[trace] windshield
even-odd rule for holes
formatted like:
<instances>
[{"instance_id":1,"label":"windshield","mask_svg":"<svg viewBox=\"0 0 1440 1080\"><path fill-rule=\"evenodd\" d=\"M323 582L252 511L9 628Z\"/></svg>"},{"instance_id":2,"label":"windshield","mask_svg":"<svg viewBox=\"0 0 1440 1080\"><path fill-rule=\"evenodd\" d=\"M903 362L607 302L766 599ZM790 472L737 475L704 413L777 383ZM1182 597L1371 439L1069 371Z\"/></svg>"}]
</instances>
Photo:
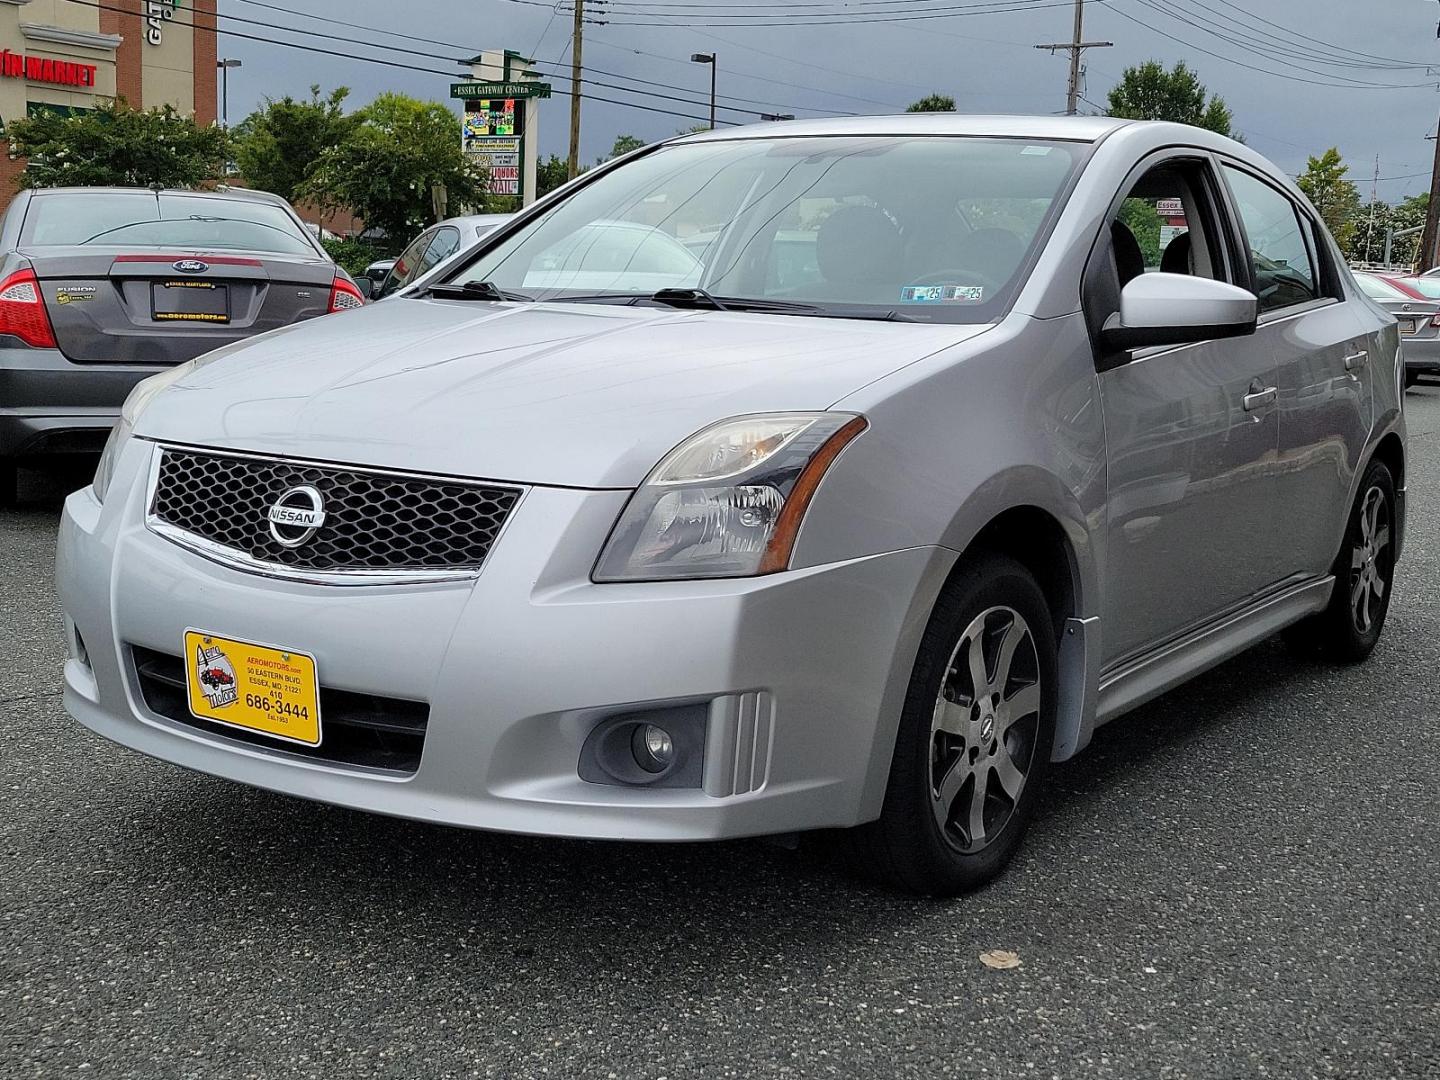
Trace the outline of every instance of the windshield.
<instances>
[{"instance_id":1,"label":"windshield","mask_svg":"<svg viewBox=\"0 0 1440 1080\"><path fill-rule=\"evenodd\" d=\"M315 249L300 227L282 207L248 200L137 192L37 194L29 204L20 241L28 245L80 245L200 249L227 249L316 256Z\"/></svg>"},{"instance_id":2,"label":"windshield","mask_svg":"<svg viewBox=\"0 0 1440 1080\"><path fill-rule=\"evenodd\" d=\"M755 139L677 144L636 159L582 188L447 279L453 284L488 282L523 299L610 298L626 304L664 289L703 289L724 303L749 301L802 313L889 316L891 312L926 321L979 322L997 319L1021 283L1031 253L1042 242L1084 145L1050 141L948 137L831 137Z\"/></svg>"}]
</instances>

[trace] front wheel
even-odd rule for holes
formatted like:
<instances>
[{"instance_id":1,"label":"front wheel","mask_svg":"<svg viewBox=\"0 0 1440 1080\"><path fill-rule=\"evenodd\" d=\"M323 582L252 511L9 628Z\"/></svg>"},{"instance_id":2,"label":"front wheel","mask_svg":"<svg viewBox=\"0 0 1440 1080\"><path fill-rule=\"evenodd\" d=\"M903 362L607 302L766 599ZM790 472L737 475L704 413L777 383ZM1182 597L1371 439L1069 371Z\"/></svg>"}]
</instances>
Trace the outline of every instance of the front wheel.
<instances>
[{"instance_id":1,"label":"front wheel","mask_svg":"<svg viewBox=\"0 0 1440 1080\"><path fill-rule=\"evenodd\" d=\"M998 876L1017 849L1032 812L1053 747L1057 662L1052 617L1041 589L1024 566L1002 555L985 555L966 567L941 595L920 648L900 724L881 818L853 832L854 849L863 870L889 884L926 895L947 896L975 888Z\"/></svg>"},{"instance_id":2,"label":"front wheel","mask_svg":"<svg viewBox=\"0 0 1440 1080\"><path fill-rule=\"evenodd\" d=\"M1335 584L1328 608L1286 631L1286 642L1302 653L1315 654L1343 663L1357 663L1366 659L1377 644L1388 612L1394 582L1395 488L1389 469L1377 460L1367 468L1350 515L1340 553L1333 568Z\"/></svg>"}]
</instances>

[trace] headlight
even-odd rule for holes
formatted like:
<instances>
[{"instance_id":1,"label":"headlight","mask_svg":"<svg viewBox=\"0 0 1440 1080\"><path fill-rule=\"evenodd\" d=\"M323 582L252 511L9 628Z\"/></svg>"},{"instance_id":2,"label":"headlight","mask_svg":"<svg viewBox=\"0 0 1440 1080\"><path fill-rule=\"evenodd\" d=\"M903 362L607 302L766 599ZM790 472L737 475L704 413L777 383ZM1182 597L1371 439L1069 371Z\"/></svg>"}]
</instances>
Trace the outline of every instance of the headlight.
<instances>
[{"instance_id":1,"label":"headlight","mask_svg":"<svg viewBox=\"0 0 1440 1080\"><path fill-rule=\"evenodd\" d=\"M752 576L786 569L804 513L823 475L840 451L868 425L862 416L836 413L796 413L740 417L723 421L687 439L660 462L629 501L601 555L593 577L599 582Z\"/></svg>"},{"instance_id":2,"label":"headlight","mask_svg":"<svg viewBox=\"0 0 1440 1080\"><path fill-rule=\"evenodd\" d=\"M134 386L122 407L120 419L112 430L102 453L92 485L97 499L103 502L113 475L115 465L141 414L155 396L194 368L196 362L190 361L141 381Z\"/></svg>"}]
</instances>

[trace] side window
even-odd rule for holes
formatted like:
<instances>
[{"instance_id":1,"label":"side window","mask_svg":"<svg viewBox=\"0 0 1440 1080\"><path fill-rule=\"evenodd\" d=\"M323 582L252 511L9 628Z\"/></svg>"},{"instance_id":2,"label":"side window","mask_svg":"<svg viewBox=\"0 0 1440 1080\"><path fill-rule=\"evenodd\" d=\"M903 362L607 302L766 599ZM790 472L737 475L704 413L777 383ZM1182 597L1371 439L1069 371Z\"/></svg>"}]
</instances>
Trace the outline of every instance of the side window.
<instances>
[{"instance_id":1,"label":"side window","mask_svg":"<svg viewBox=\"0 0 1440 1080\"><path fill-rule=\"evenodd\" d=\"M1112 227L1117 270L1121 287L1138 273L1163 272L1225 280L1224 261L1220 256L1221 239L1205 182L1206 166L1194 161L1166 162L1146 172L1132 187L1121 204Z\"/></svg>"},{"instance_id":2,"label":"side window","mask_svg":"<svg viewBox=\"0 0 1440 1080\"><path fill-rule=\"evenodd\" d=\"M397 259L382 288L381 295L388 295L402 287L415 277L422 258L433 236L428 230L414 240Z\"/></svg>"},{"instance_id":3,"label":"side window","mask_svg":"<svg viewBox=\"0 0 1440 1080\"><path fill-rule=\"evenodd\" d=\"M1275 188L1247 173L1227 165L1225 171L1249 242L1255 288L1262 314L1315 300L1320 297L1319 278L1298 210L1288 197Z\"/></svg>"},{"instance_id":4,"label":"side window","mask_svg":"<svg viewBox=\"0 0 1440 1080\"><path fill-rule=\"evenodd\" d=\"M439 229L420 260L416 271L412 278L418 277L426 273L455 252L459 245L460 234L458 229L448 226Z\"/></svg>"}]
</instances>

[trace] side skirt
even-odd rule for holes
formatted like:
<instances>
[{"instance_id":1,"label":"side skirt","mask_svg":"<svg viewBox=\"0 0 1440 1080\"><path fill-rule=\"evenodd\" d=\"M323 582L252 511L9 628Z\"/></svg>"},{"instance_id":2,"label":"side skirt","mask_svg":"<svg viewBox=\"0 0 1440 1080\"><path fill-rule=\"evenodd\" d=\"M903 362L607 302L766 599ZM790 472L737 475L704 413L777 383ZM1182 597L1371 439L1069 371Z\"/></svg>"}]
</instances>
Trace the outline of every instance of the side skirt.
<instances>
[{"instance_id":1,"label":"side skirt","mask_svg":"<svg viewBox=\"0 0 1440 1080\"><path fill-rule=\"evenodd\" d=\"M1094 726L1099 726L1165 692L1254 645L1303 618L1327 606L1336 580L1331 575L1287 589L1257 604L1101 676L1097 697Z\"/></svg>"}]
</instances>

